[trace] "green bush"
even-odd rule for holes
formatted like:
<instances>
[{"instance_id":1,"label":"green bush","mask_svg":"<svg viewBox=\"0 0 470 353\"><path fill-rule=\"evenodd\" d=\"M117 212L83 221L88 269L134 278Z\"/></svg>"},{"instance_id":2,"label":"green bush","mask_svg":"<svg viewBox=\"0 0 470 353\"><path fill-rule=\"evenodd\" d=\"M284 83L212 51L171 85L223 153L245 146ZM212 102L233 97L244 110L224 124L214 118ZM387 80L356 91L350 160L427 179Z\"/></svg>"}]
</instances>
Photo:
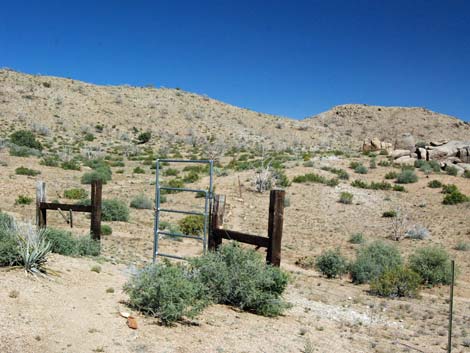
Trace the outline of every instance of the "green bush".
<instances>
[{"instance_id":1,"label":"green bush","mask_svg":"<svg viewBox=\"0 0 470 353\"><path fill-rule=\"evenodd\" d=\"M397 214L395 210L391 210L383 212L382 216L386 218L392 218L396 217Z\"/></svg>"},{"instance_id":2,"label":"green bush","mask_svg":"<svg viewBox=\"0 0 470 353\"><path fill-rule=\"evenodd\" d=\"M68 161L65 161L60 164L61 168L65 170L73 170L77 171L81 170L81 168L79 160L74 158Z\"/></svg>"},{"instance_id":3,"label":"green bush","mask_svg":"<svg viewBox=\"0 0 470 353\"><path fill-rule=\"evenodd\" d=\"M291 185L291 182L283 170L277 169L272 172L272 175L275 180L276 186L279 186L285 188Z\"/></svg>"},{"instance_id":4,"label":"green bush","mask_svg":"<svg viewBox=\"0 0 470 353\"><path fill-rule=\"evenodd\" d=\"M463 176L465 178L470 178L470 170L468 169L464 171Z\"/></svg>"},{"instance_id":5,"label":"green bush","mask_svg":"<svg viewBox=\"0 0 470 353\"><path fill-rule=\"evenodd\" d=\"M388 190L392 189L392 185L390 183L386 182L371 182L368 188L374 190Z\"/></svg>"},{"instance_id":6,"label":"green bush","mask_svg":"<svg viewBox=\"0 0 470 353\"><path fill-rule=\"evenodd\" d=\"M41 152L38 150L23 146L11 145L10 144L10 148L9 152L11 156L22 157L36 156L40 156Z\"/></svg>"},{"instance_id":7,"label":"green bush","mask_svg":"<svg viewBox=\"0 0 470 353\"><path fill-rule=\"evenodd\" d=\"M341 192L339 202L345 204L352 204L353 196L355 196L351 193L347 192Z\"/></svg>"},{"instance_id":8,"label":"green bush","mask_svg":"<svg viewBox=\"0 0 470 353\"><path fill-rule=\"evenodd\" d=\"M40 142L36 140L35 136L31 131L25 130L18 130L20 131L16 131L10 135L10 142L18 146L21 146L30 148L38 150L42 150L42 146Z\"/></svg>"},{"instance_id":9,"label":"green bush","mask_svg":"<svg viewBox=\"0 0 470 353\"><path fill-rule=\"evenodd\" d=\"M365 243L364 235L361 233L356 233L350 236L349 242L353 244L361 244Z\"/></svg>"},{"instance_id":10,"label":"green bush","mask_svg":"<svg viewBox=\"0 0 470 353\"><path fill-rule=\"evenodd\" d=\"M286 303L282 300L281 296L287 285L288 281L287 275L278 268L266 264L262 256L252 249L244 249L234 242L223 246L219 250L191 260L192 269L205 290L205 297L216 303L232 305L246 311L250 311L265 316L277 316L287 307Z\"/></svg>"},{"instance_id":11,"label":"green bush","mask_svg":"<svg viewBox=\"0 0 470 353\"><path fill-rule=\"evenodd\" d=\"M33 200L34 199L26 195L19 195L15 201L15 204L18 205L28 205L32 203Z\"/></svg>"},{"instance_id":12,"label":"green bush","mask_svg":"<svg viewBox=\"0 0 470 353\"><path fill-rule=\"evenodd\" d=\"M448 175L457 176L458 172L458 169L454 166L448 166L450 167L446 167L446 172Z\"/></svg>"},{"instance_id":13,"label":"green bush","mask_svg":"<svg viewBox=\"0 0 470 353\"><path fill-rule=\"evenodd\" d=\"M339 184L339 180L336 178L329 179L323 176L313 173L307 173L307 174L294 177L293 180L294 183L304 183L308 182L319 183L324 184L330 186L335 186Z\"/></svg>"},{"instance_id":14,"label":"green bush","mask_svg":"<svg viewBox=\"0 0 470 353\"><path fill-rule=\"evenodd\" d=\"M385 167L389 167L391 165L390 161L386 160L380 160L378 164L380 166Z\"/></svg>"},{"instance_id":15,"label":"green bush","mask_svg":"<svg viewBox=\"0 0 470 353\"><path fill-rule=\"evenodd\" d=\"M397 178L398 174L398 173L394 171L391 171L385 174L385 179L393 179Z\"/></svg>"},{"instance_id":16,"label":"green bush","mask_svg":"<svg viewBox=\"0 0 470 353\"><path fill-rule=\"evenodd\" d=\"M363 247L358 250L357 256L355 261L351 266L351 274L353 282L358 284L361 283L366 283L379 277L385 271L396 267L402 265L402 258L397 248L380 241L376 241L368 245Z\"/></svg>"},{"instance_id":17,"label":"green bush","mask_svg":"<svg viewBox=\"0 0 470 353\"><path fill-rule=\"evenodd\" d=\"M44 165L50 167L58 167L60 163L59 157L56 155L46 155L48 156L44 156L42 160L40 162L41 165Z\"/></svg>"},{"instance_id":18,"label":"green bush","mask_svg":"<svg viewBox=\"0 0 470 353\"><path fill-rule=\"evenodd\" d=\"M355 169L359 166L361 165L361 163L357 161L351 161L349 165L349 168L354 170Z\"/></svg>"},{"instance_id":19,"label":"green bush","mask_svg":"<svg viewBox=\"0 0 470 353\"><path fill-rule=\"evenodd\" d=\"M95 160L87 161L86 165L92 168L93 171L84 174L81 179L82 184L90 184L94 181L101 180L105 184L112 179L112 173L111 169L107 163L104 160L99 159Z\"/></svg>"},{"instance_id":20,"label":"green bush","mask_svg":"<svg viewBox=\"0 0 470 353\"><path fill-rule=\"evenodd\" d=\"M402 185L395 184L394 186L393 184L393 191L402 192L406 192L406 190L404 186Z\"/></svg>"},{"instance_id":21,"label":"green bush","mask_svg":"<svg viewBox=\"0 0 470 353\"><path fill-rule=\"evenodd\" d=\"M124 291L129 295L130 306L144 313L152 316L159 317L162 322L167 325L179 320L185 317L192 318L199 314L208 303L203 294L203 288L200 282L193 279L185 267L167 262L163 262L145 267L130 279L124 287Z\"/></svg>"},{"instance_id":22,"label":"green bush","mask_svg":"<svg viewBox=\"0 0 470 353\"><path fill-rule=\"evenodd\" d=\"M367 174L368 172L368 168L361 164L360 164L358 165L354 168L354 171L359 174Z\"/></svg>"},{"instance_id":23,"label":"green bush","mask_svg":"<svg viewBox=\"0 0 470 353\"><path fill-rule=\"evenodd\" d=\"M196 236L201 235L204 229L204 217L199 215L188 215L180 220L178 223L180 231L184 234L187 235L194 235Z\"/></svg>"},{"instance_id":24,"label":"green bush","mask_svg":"<svg viewBox=\"0 0 470 353\"><path fill-rule=\"evenodd\" d=\"M179 174L179 170L178 170L174 168L168 168L163 171L163 175L166 176L177 176Z\"/></svg>"},{"instance_id":25,"label":"green bush","mask_svg":"<svg viewBox=\"0 0 470 353\"><path fill-rule=\"evenodd\" d=\"M88 193L85 189L81 188L73 188L65 190L64 191L64 197L68 199L78 200L87 198L88 197Z\"/></svg>"},{"instance_id":26,"label":"green bush","mask_svg":"<svg viewBox=\"0 0 470 353\"><path fill-rule=\"evenodd\" d=\"M470 198L462 193L458 190L450 193L446 194L443 200L443 204L448 205L453 205L470 201Z\"/></svg>"},{"instance_id":27,"label":"green bush","mask_svg":"<svg viewBox=\"0 0 470 353\"><path fill-rule=\"evenodd\" d=\"M138 209L152 209L153 207L153 201L146 196L142 193L133 198L130 203L130 207Z\"/></svg>"},{"instance_id":28,"label":"green bush","mask_svg":"<svg viewBox=\"0 0 470 353\"><path fill-rule=\"evenodd\" d=\"M346 259L340 253L339 249L334 250L328 250L326 251L316 258L315 267L320 273L328 278L340 277L347 272L348 267L348 263Z\"/></svg>"},{"instance_id":29,"label":"green bush","mask_svg":"<svg viewBox=\"0 0 470 353\"><path fill-rule=\"evenodd\" d=\"M428 187L433 188L441 188L443 184L439 181L437 180L433 180L428 183Z\"/></svg>"},{"instance_id":30,"label":"green bush","mask_svg":"<svg viewBox=\"0 0 470 353\"><path fill-rule=\"evenodd\" d=\"M371 281L370 287L371 293L379 296L388 297L416 297L419 291L419 288L421 281L420 275L405 267L399 266L394 268L386 270L377 278Z\"/></svg>"},{"instance_id":31,"label":"green bush","mask_svg":"<svg viewBox=\"0 0 470 353\"><path fill-rule=\"evenodd\" d=\"M28 168L22 166L17 168L16 167L15 172L18 175L20 175L35 176L41 174L41 172L39 171Z\"/></svg>"},{"instance_id":32,"label":"green bush","mask_svg":"<svg viewBox=\"0 0 470 353\"><path fill-rule=\"evenodd\" d=\"M369 163L369 167L370 169L374 169L377 168L376 159L374 158L372 158Z\"/></svg>"},{"instance_id":33,"label":"green bush","mask_svg":"<svg viewBox=\"0 0 470 353\"><path fill-rule=\"evenodd\" d=\"M351 186L364 189L368 189L369 188L369 184L368 186L367 182L360 180L353 180L355 181L351 182Z\"/></svg>"},{"instance_id":34,"label":"green bush","mask_svg":"<svg viewBox=\"0 0 470 353\"><path fill-rule=\"evenodd\" d=\"M349 174L343 169L325 166L320 169L327 171L328 171L337 175L339 179L344 180L348 180L349 178Z\"/></svg>"},{"instance_id":35,"label":"green bush","mask_svg":"<svg viewBox=\"0 0 470 353\"><path fill-rule=\"evenodd\" d=\"M52 252L67 256L98 256L100 253L100 245L98 241L93 240L88 236L77 237L73 236L71 232L52 228L46 228L44 235L46 240L50 243Z\"/></svg>"},{"instance_id":36,"label":"green bush","mask_svg":"<svg viewBox=\"0 0 470 353\"><path fill-rule=\"evenodd\" d=\"M454 248L454 249L460 251L469 251L470 249L470 243L462 241L458 242Z\"/></svg>"},{"instance_id":37,"label":"green bush","mask_svg":"<svg viewBox=\"0 0 470 353\"><path fill-rule=\"evenodd\" d=\"M194 171L192 171L183 177L183 182L188 183L193 183L199 180L199 178L200 178L198 173Z\"/></svg>"},{"instance_id":38,"label":"green bush","mask_svg":"<svg viewBox=\"0 0 470 353\"><path fill-rule=\"evenodd\" d=\"M421 276L423 285L424 284L432 286L440 284L450 284L451 280L451 264L449 256L445 249L435 246L431 246L429 247L421 248L411 255L409 259L409 268Z\"/></svg>"},{"instance_id":39,"label":"green bush","mask_svg":"<svg viewBox=\"0 0 470 353\"><path fill-rule=\"evenodd\" d=\"M133 173L138 174L145 174L145 170L139 166L138 166L133 169Z\"/></svg>"},{"instance_id":40,"label":"green bush","mask_svg":"<svg viewBox=\"0 0 470 353\"><path fill-rule=\"evenodd\" d=\"M444 184L446 185L442 185L442 193L446 194L450 194L455 192L459 192L459 191L458 187L454 184Z\"/></svg>"},{"instance_id":41,"label":"green bush","mask_svg":"<svg viewBox=\"0 0 470 353\"><path fill-rule=\"evenodd\" d=\"M169 187L176 188L184 188L185 186L183 180L175 178L176 179L172 179L163 186ZM177 190L161 190L161 195L179 193L177 192L181 192Z\"/></svg>"},{"instance_id":42,"label":"green bush","mask_svg":"<svg viewBox=\"0 0 470 353\"><path fill-rule=\"evenodd\" d=\"M104 235L110 235L112 234L112 230L111 226L104 224L102 224L101 227L101 234Z\"/></svg>"},{"instance_id":43,"label":"green bush","mask_svg":"<svg viewBox=\"0 0 470 353\"><path fill-rule=\"evenodd\" d=\"M404 169L397 177L397 183L401 184L405 184L417 182L418 178L414 171L413 171L409 169Z\"/></svg>"},{"instance_id":44,"label":"green bush","mask_svg":"<svg viewBox=\"0 0 470 353\"><path fill-rule=\"evenodd\" d=\"M19 257L18 250L18 243L15 237L15 223L13 218L8 215L4 213L0 212L0 267L5 266L10 266L15 265L18 261Z\"/></svg>"},{"instance_id":45,"label":"green bush","mask_svg":"<svg viewBox=\"0 0 470 353\"><path fill-rule=\"evenodd\" d=\"M122 201L117 199L110 199L108 200L103 200L102 205L102 221L119 221L128 222L129 218L129 209L126 204Z\"/></svg>"},{"instance_id":46,"label":"green bush","mask_svg":"<svg viewBox=\"0 0 470 353\"><path fill-rule=\"evenodd\" d=\"M144 144L151 140L151 132L147 132L149 131L141 133L140 133L137 138L139 143L142 144Z\"/></svg>"}]
</instances>

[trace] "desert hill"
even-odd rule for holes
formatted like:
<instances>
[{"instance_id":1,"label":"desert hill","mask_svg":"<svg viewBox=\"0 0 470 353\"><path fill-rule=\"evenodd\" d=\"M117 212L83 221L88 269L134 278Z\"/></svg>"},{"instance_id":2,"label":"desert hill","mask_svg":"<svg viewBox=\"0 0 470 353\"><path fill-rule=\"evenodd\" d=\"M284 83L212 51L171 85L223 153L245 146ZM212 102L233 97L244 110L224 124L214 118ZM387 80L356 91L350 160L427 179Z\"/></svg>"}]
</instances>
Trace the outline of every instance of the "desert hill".
<instances>
[{"instance_id":1,"label":"desert hill","mask_svg":"<svg viewBox=\"0 0 470 353\"><path fill-rule=\"evenodd\" d=\"M75 140L82 134L100 127L97 143L106 143L112 140L129 140L139 131L151 131L156 143L168 141L192 144L216 140L228 145L242 146L260 143L269 148L283 148L301 145L306 148L316 146L357 148L365 137L376 137L390 142L402 133L412 132L418 141L444 138L470 140L470 125L458 119L421 108L384 107L350 104L335 107L328 111L303 120L297 120L260 113L228 104L200 95L178 89L122 86L100 86L66 78L25 74L4 68L0 72L0 131L5 135L15 129L26 127L45 132L53 132L65 140Z\"/></svg>"}]
</instances>

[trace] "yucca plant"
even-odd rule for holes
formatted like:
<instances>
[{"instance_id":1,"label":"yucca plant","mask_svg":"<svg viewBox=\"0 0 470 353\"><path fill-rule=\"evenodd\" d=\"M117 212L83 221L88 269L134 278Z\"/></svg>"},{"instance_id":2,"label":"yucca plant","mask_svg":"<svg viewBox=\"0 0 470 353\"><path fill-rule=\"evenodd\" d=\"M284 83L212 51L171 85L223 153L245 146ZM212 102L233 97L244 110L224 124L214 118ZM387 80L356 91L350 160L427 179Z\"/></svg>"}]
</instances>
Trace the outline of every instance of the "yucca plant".
<instances>
[{"instance_id":1,"label":"yucca plant","mask_svg":"<svg viewBox=\"0 0 470 353\"><path fill-rule=\"evenodd\" d=\"M45 229L36 230L30 223L25 223L23 224L17 224L15 233L17 238L18 244L19 262L24 268L26 272L37 275L45 272L44 266L47 261L47 258L51 251L51 246L45 237Z\"/></svg>"}]
</instances>

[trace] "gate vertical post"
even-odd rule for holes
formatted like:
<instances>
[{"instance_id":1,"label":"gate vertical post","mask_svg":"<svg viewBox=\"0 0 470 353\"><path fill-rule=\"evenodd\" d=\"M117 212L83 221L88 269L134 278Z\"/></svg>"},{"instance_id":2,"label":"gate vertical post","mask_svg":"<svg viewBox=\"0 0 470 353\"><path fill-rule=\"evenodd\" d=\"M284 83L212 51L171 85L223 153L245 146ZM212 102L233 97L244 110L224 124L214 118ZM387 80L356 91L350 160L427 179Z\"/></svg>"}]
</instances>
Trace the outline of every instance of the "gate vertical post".
<instances>
[{"instance_id":1,"label":"gate vertical post","mask_svg":"<svg viewBox=\"0 0 470 353\"><path fill-rule=\"evenodd\" d=\"M283 228L284 208L285 190L275 189L270 191L269 219L268 220L268 231L269 243L267 251L266 262L279 268L281 260L281 245Z\"/></svg>"},{"instance_id":2,"label":"gate vertical post","mask_svg":"<svg viewBox=\"0 0 470 353\"><path fill-rule=\"evenodd\" d=\"M90 231L92 239L99 241L101 236L101 227L102 205L102 180L97 180L92 182L91 187L91 220Z\"/></svg>"},{"instance_id":3,"label":"gate vertical post","mask_svg":"<svg viewBox=\"0 0 470 353\"><path fill-rule=\"evenodd\" d=\"M40 207L41 202L46 202L46 185L44 181L39 181L37 182L36 193L36 224L38 228L42 228L46 227L47 223L47 210Z\"/></svg>"},{"instance_id":4,"label":"gate vertical post","mask_svg":"<svg viewBox=\"0 0 470 353\"><path fill-rule=\"evenodd\" d=\"M216 250L222 243L222 238L214 233L214 230L222 227L225 207L225 195L215 195L214 199L213 208L211 212L211 219L209 233L208 247L210 251Z\"/></svg>"}]
</instances>

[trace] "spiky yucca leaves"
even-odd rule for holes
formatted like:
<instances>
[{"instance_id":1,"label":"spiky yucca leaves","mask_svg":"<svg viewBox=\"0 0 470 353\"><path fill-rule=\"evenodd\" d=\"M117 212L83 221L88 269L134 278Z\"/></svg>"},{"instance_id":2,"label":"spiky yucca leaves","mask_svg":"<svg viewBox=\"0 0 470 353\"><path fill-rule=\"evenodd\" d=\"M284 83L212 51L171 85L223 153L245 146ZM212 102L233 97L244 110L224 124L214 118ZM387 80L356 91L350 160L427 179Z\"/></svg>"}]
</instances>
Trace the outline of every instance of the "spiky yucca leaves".
<instances>
[{"instance_id":1,"label":"spiky yucca leaves","mask_svg":"<svg viewBox=\"0 0 470 353\"><path fill-rule=\"evenodd\" d=\"M29 223L25 223L21 224L17 224L15 228L15 233L17 238L18 244L19 262L24 268L26 272L33 274L43 274L45 271L44 266L47 261L47 258L51 251L51 246L45 237L45 229L40 229L38 230Z\"/></svg>"}]
</instances>

